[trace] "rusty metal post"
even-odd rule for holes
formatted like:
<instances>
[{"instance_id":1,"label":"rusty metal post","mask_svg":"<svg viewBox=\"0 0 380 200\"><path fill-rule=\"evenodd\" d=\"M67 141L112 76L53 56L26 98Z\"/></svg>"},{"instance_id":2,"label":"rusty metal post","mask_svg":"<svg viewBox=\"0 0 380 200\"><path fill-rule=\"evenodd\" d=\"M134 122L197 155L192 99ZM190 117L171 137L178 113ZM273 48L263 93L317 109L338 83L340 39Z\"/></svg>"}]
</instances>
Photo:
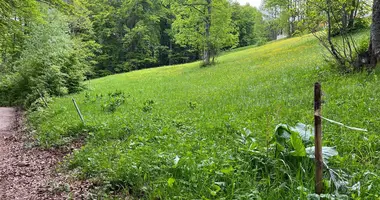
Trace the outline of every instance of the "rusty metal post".
<instances>
[{"instance_id":1,"label":"rusty metal post","mask_svg":"<svg viewBox=\"0 0 380 200\"><path fill-rule=\"evenodd\" d=\"M322 193L323 187L323 167L322 146L322 129L321 108L321 100L322 94L320 82L315 84L314 93L314 109L315 131L315 157L316 167L315 186L315 190L316 194L320 195Z\"/></svg>"}]
</instances>

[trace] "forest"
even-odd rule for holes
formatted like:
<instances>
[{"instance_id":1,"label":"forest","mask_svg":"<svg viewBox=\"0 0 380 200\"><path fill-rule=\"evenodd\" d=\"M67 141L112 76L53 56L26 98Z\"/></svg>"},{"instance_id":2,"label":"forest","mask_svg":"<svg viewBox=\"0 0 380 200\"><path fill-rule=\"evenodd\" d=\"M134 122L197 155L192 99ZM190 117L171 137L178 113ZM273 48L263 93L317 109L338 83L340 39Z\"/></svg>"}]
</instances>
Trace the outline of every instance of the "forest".
<instances>
[{"instance_id":1,"label":"forest","mask_svg":"<svg viewBox=\"0 0 380 200\"><path fill-rule=\"evenodd\" d=\"M58 167L74 179L91 184L86 199L334 199L378 199L380 186L379 168L379 106L380 16L380 0L262 0L260 8L232 0L0 0L0 106L5 107L18 107L25 112L25 129L31 139L31 146L49 151L71 148ZM315 82L322 83L324 119L323 174L323 194L314 191L314 130L312 126L312 87ZM79 199L69 182L53 188L68 199Z\"/></svg>"},{"instance_id":2,"label":"forest","mask_svg":"<svg viewBox=\"0 0 380 200\"><path fill-rule=\"evenodd\" d=\"M268 40L265 23L262 14L256 8L226 1L206 1L200 4L195 1L182 1L184 2L153 0L119 1L88 0L60 1L47 1L42 3L34 0L3 1L1 5L1 69L3 76L1 90L8 93L7 99L0 99L5 104L17 104L27 106L32 105L41 95L58 96L79 91L83 80L146 68L190 62L201 59L206 45L208 50L207 62L222 50L264 43ZM215 10L208 15L204 12L207 6ZM9 96L8 89L12 90ZM203 28L207 24L208 28Z\"/></svg>"},{"instance_id":3,"label":"forest","mask_svg":"<svg viewBox=\"0 0 380 200\"><path fill-rule=\"evenodd\" d=\"M331 6L325 6L324 1L291 0L287 1L271 0L264 1L261 9L225 0L207 1L190 0L186 1L154 0L119 1L54 0L41 2L32 0L20 0L16 1L1 1L1 39L0 43L1 59L1 80L0 93L8 95L1 95L1 104L31 106L40 96L58 96L78 92L82 87L81 83L86 80L129 71L166 65L180 64L203 59L205 66L214 63L217 55L224 51L251 45L261 45L280 36L292 37L320 31L326 26L327 17L319 13L330 13L334 15L331 24L331 36L336 36L342 32L350 32L369 27L370 21L371 2L361 0L330 2ZM343 57L340 62L345 62Z\"/></svg>"}]
</instances>

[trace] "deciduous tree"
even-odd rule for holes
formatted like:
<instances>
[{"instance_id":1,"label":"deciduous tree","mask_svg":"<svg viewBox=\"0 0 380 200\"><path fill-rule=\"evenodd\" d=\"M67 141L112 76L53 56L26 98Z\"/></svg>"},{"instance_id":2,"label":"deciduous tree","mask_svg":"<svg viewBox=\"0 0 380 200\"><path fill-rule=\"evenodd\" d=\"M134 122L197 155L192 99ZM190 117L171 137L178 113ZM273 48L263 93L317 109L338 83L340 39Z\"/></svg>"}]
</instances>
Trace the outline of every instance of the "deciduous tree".
<instances>
[{"instance_id":1,"label":"deciduous tree","mask_svg":"<svg viewBox=\"0 0 380 200\"><path fill-rule=\"evenodd\" d=\"M208 65L212 63L219 50L223 48L236 46L238 40L238 36L232 23L231 16L231 8L229 2L226 0L182 0L180 1L171 1L170 3L176 14L176 18L173 24L173 28L175 31L175 36L176 42L182 45L187 45L195 47L198 49L203 51L203 60L205 65Z\"/></svg>"},{"instance_id":2,"label":"deciduous tree","mask_svg":"<svg viewBox=\"0 0 380 200\"><path fill-rule=\"evenodd\" d=\"M260 44L266 40L265 33L264 23L262 13L255 8L248 4L244 5L240 5L237 1L231 5L232 7L232 22L236 28L238 35L239 40L238 45L240 47L256 44Z\"/></svg>"}]
</instances>

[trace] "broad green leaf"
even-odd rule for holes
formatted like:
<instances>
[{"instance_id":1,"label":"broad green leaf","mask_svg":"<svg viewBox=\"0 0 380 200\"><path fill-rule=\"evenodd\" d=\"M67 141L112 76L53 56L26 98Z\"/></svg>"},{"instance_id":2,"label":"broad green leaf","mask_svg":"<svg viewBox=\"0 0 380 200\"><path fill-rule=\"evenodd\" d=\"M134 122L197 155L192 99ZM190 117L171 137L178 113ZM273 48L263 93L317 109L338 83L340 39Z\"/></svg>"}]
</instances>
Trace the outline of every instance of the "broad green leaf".
<instances>
[{"instance_id":1,"label":"broad green leaf","mask_svg":"<svg viewBox=\"0 0 380 200\"><path fill-rule=\"evenodd\" d=\"M329 159L334 156L337 156L338 154L338 153L335 147L322 147L322 152L324 163L328 164L328 159ZM311 158L315 158L315 146L306 148L306 152L308 157Z\"/></svg>"},{"instance_id":2,"label":"broad green leaf","mask_svg":"<svg viewBox=\"0 0 380 200\"><path fill-rule=\"evenodd\" d=\"M299 133L299 134L304 142L310 142L310 140L313 135L314 130L312 126L303 124L304 123L297 123L295 127L291 127L290 129L295 132Z\"/></svg>"},{"instance_id":3,"label":"broad green leaf","mask_svg":"<svg viewBox=\"0 0 380 200\"><path fill-rule=\"evenodd\" d=\"M306 152L305 147L303 143L300 135L298 134L293 133L291 136L290 140L293 148L294 148L294 151L290 153L294 156L306 156Z\"/></svg>"},{"instance_id":4,"label":"broad green leaf","mask_svg":"<svg viewBox=\"0 0 380 200\"><path fill-rule=\"evenodd\" d=\"M277 137L277 141L278 140L282 138L287 140L288 138L289 140L292 134L292 133L296 133L300 135L302 139L302 141L306 142L310 142L311 138L313 135L314 130L310 125L306 125L302 123L297 123L295 127L291 127L285 124L281 124L277 125L275 131L275 136Z\"/></svg>"},{"instance_id":5,"label":"broad green leaf","mask_svg":"<svg viewBox=\"0 0 380 200\"><path fill-rule=\"evenodd\" d=\"M277 124L275 131L275 135L277 138L290 139L291 132L290 131L288 125L284 124L279 124L278 126Z\"/></svg>"}]
</instances>

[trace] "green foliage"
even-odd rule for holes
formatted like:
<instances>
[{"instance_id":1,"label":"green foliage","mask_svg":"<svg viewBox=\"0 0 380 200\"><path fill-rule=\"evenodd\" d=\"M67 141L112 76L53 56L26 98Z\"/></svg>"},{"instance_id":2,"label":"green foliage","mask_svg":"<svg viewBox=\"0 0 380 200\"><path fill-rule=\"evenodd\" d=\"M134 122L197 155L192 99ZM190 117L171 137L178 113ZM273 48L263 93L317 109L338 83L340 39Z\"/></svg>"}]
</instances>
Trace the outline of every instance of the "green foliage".
<instances>
[{"instance_id":1,"label":"green foliage","mask_svg":"<svg viewBox=\"0 0 380 200\"><path fill-rule=\"evenodd\" d=\"M45 93L51 96L58 96L76 92L82 89L81 83L84 79L84 74L89 71L89 67L86 62L87 54L84 53L84 49L80 40L72 40L69 34L68 22L67 18L55 10L51 9L47 12L46 23L42 24L32 23L29 26L31 31L26 40L19 59L15 62L12 70L3 78L2 87L3 92L1 97L6 98L8 93L13 105L23 105L27 107L33 104L37 99L41 98L41 93ZM1 102L8 103L5 98Z\"/></svg>"},{"instance_id":2,"label":"green foliage","mask_svg":"<svg viewBox=\"0 0 380 200\"><path fill-rule=\"evenodd\" d=\"M281 124L276 127L275 135L274 139L276 140L276 148L278 148L278 152L276 152L276 155L283 151L287 150L289 151L285 153L288 153L293 156L298 156L305 157L306 155L305 144L309 143L312 133L313 129L312 128L300 123L295 127L290 127L287 125Z\"/></svg>"},{"instance_id":3,"label":"green foliage","mask_svg":"<svg viewBox=\"0 0 380 200\"><path fill-rule=\"evenodd\" d=\"M121 1L109 1L97 0L93 1L85 0L80 0L88 12L87 15L91 17L94 34L94 38L100 47L96 54L95 60L97 61L95 72L91 77L96 77L135 70L139 69L148 68L160 65L191 61L197 59L197 52L192 52L192 48L182 48L175 44L172 35L171 27L173 15L171 10L167 7L163 6L161 0L143 0Z\"/></svg>"},{"instance_id":4,"label":"green foliage","mask_svg":"<svg viewBox=\"0 0 380 200\"><path fill-rule=\"evenodd\" d=\"M364 0L359 0L355 1L347 0L332 1L327 4L327 1L316 0L312 5L311 9L315 9L319 14L324 13L324 20L327 21L326 11L329 11L332 19L330 23L331 23L331 28L332 36L336 36L359 29L368 28L370 23L369 24L367 16L371 11L371 7L368 1Z\"/></svg>"},{"instance_id":5,"label":"green foliage","mask_svg":"<svg viewBox=\"0 0 380 200\"><path fill-rule=\"evenodd\" d=\"M276 39L277 34L282 34L284 33L289 37L297 36L302 34L319 31L325 29L329 23L331 27L332 35L334 36L357 30L368 28L368 16L371 12L370 5L370 1L364 0L336 0L332 1L328 0L290 0L286 1L278 0L265 0L263 3L263 7L266 12L266 17L268 21L272 39ZM332 20L329 22L327 18L327 13L330 13Z\"/></svg>"},{"instance_id":6,"label":"green foliage","mask_svg":"<svg viewBox=\"0 0 380 200\"><path fill-rule=\"evenodd\" d=\"M204 0L200 3L193 0L185 0L187 1L172 2L171 6L172 6L176 15L176 19L173 23L174 36L177 43L181 45L188 45L197 49L200 51L204 51L204 59L213 59L222 48L235 47L239 36L236 33L234 25L233 27L231 16L232 10L228 1L224 0ZM208 65L209 60L204 63Z\"/></svg>"},{"instance_id":7,"label":"green foliage","mask_svg":"<svg viewBox=\"0 0 380 200\"><path fill-rule=\"evenodd\" d=\"M40 11L40 4L49 5L56 8L64 10L68 9L68 5L60 0L50 0L42 1L45 3L41 3L35 0L2 0L0 3L0 50L1 54L0 63L0 70L3 71L5 67L9 67L8 65L14 61L18 58L23 47L24 42L30 30L29 23L44 23L43 15Z\"/></svg>"},{"instance_id":8,"label":"green foliage","mask_svg":"<svg viewBox=\"0 0 380 200\"><path fill-rule=\"evenodd\" d=\"M117 108L121 106L121 105L125 103L125 98L126 100L125 94L123 92L117 91L118 92L110 93L108 95L108 100L102 105L102 109L109 112L115 112Z\"/></svg>"},{"instance_id":9,"label":"green foliage","mask_svg":"<svg viewBox=\"0 0 380 200\"><path fill-rule=\"evenodd\" d=\"M263 8L266 12L266 17L269 23L270 34L272 39L276 39L276 35L285 35L289 37L297 36L295 34L303 33L305 30L304 23L304 19L307 18L306 13L305 13L308 9L306 4L311 1L299 0L290 0L286 1L278 0L264 0L263 3Z\"/></svg>"},{"instance_id":10,"label":"green foliage","mask_svg":"<svg viewBox=\"0 0 380 200\"><path fill-rule=\"evenodd\" d=\"M294 127L290 127L287 125L281 124L277 126L275 133L274 141L276 148L276 157L280 158L284 162L291 168L295 168L299 170L304 169L308 169L313 168L314 162L309 162L308 158L315 159L315 146L307 147L313 141L311 136L314 130L309 126L299 123ZM347 189L348 185L346 181L343 176L348 176L344 172L340 172L329 167L329 160L338 155L336 148L332 147L327 147L323 146L322 149L323 164L328 172L329 181L325 187L325 191L334 191L339 194L339 190L343 189ZM312 194L308 194L308 198L309 196Z\"/></svg>"},{"instance_id":11,"label":"green foliage","mask_svg":"<svg viewBox=\"0 0 380 200\"><path fill-rule=\"evenodd\" d=\"M265 28L262 13L255 8L248 5L242 6L237 2L232 5L232 23L235 24L236 28L238 32L239 39L238 46L240 47L252 45L257 44L263 44L266 39Z\"/></svg>"},{"instance_id":12,"label":"green foliage","mask_svg":"<svg viewBox=\"0 0 380 200\"><path fill-rule=\"evenodd\" d=\"M2 36L0 40L0 49L1 53L0 70L8 73L14 71L13 63L19 60L26 40L32 30L29 24L40 25L45 21L44 13L40 12L40 5L48 5L52 8L56 8L65 13L69 24L70 34L77 44L75 48L81 54L86 56L80 60L83 66L95 66L92 71L87 71L85 75L89 79L124 72L163 65L169 65L188 62L201 59L201 53L206 53L213 58L221 51L238 46L243 46L255 44L262 44L266 42L266 34L265 25L261 13L253 7L234 4L226 0L215 0L211 1L205 0L200 4L196 1L146 0L119 1L89 0L74 0L64 3L60 0L50 0L40 3L33 0L21 1L7 1L0 3L5 8L0 11L1 19L0 28ZM203 9L208 1L211 8L211 14L205 14ZM209 36L205 36L205 24L210 24Z\"/></svg>"},{"instance_id":13,"label":"green foliage","mask_svg":"<svg viewBox=\"0 0 380 200\"><path fill-rule=\"evenodd\" d=\"M365 36L358 38L357 37L356 44L357 52L358 54L362 54L368 51L369 44L370 40L370 36L369 35L365 35Z\"/></svg>"},{"instance_id":14,"label":"green foliage","mask_svg":"<svg viewBox=\"0 0 380 200\"><path fill-rule=\"evenodd\" d=\"M143 112L149 112L153 109L154 101L152 100L148 100L144 102L144 105L142 109Z\"/></svg>"},{"instance_id":15,"label":"green foliage","mask_svg":"<svg viewBox=\"0 0 380 200\"><path fill-rule=\"evenodd\" d=\"M36 1L32 0L18 0L12 1L6 0L0 2L0 44L1 56L0 63L1 71L4 71L4 66L13 61L14 61L15 57L19 56L25 36L25 33L29 30L28 26L23 28L23 23L27 24L34 21L42 21L41 17L41 13L39 11L39 5Z\"/></svg>"},{"instance_id":16,"label":"green foliage","mask_svg":"<svg viewBox=\"0 0 380 200\"><path fill-rule=\"evenodd\" d=\"M365 21L368 21L368 15L370 15L370 2L365 0L357 0L353 1L349 0L341 0L337 1L325 0L316 0L308 2L309 7L306 21L308 25L309 30L314 34L329 53L329 61L334 68L339 70L342 73L349 73L366 69L364 68L370 69L369 64L371 59L368 53L363 53L361 47L358 48L357 43L353 38L351 34L358 30L368 28Z\"/></svg>"}]
</instances>

